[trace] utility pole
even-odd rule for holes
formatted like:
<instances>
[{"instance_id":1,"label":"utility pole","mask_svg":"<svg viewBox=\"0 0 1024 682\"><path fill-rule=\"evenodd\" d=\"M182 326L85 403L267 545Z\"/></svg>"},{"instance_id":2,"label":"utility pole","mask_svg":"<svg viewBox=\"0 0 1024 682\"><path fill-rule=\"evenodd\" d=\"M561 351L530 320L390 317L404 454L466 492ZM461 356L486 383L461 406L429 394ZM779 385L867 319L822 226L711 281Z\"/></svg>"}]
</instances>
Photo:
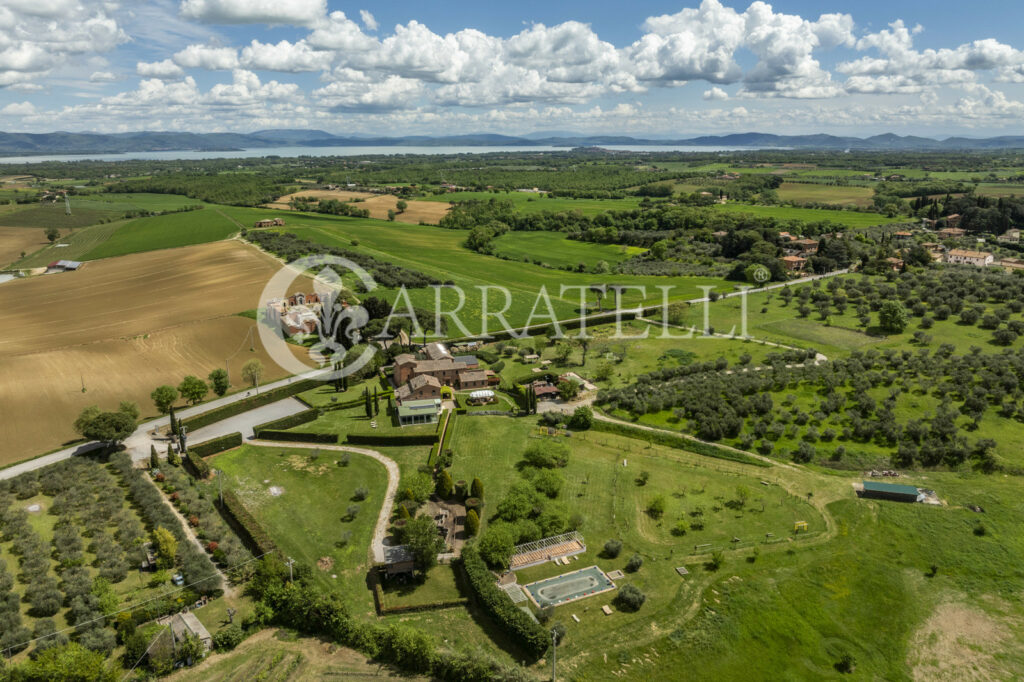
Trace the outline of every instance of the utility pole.
<instances>
[{"instance_id":1,"label":"utility pole","mask_svg":"<svg viewBox=\"0 0 1024 682\"><path fill-rule=\"evenodd\" d=\"M552 628L551 632L552 648L552 682L556 682L557 645L556 632L555 628Z\"/></svg>"},{"instance_id":2,"label":"utility pole","mask_svg":"<svg viewBox=\"0 0 1024 682\"><path fill-rule=\"evenodd\" d=\"M296 561L290 557L288 557L288 561L286 563L289 569L289 582L293 582L293 565Z\"/></svg>"}]
</instances>

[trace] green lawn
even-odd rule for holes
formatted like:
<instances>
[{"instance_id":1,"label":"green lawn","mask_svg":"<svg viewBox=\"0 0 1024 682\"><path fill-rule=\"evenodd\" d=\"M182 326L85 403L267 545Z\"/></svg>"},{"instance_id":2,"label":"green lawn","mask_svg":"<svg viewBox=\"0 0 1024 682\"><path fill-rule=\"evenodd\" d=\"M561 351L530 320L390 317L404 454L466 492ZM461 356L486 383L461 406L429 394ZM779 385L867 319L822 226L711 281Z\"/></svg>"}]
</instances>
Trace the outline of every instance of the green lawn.
<instances>
[{"instance_id":1,"label":"green lawn","mask_svg":"<svg viewBox=\"0 0 1024 682\"><path fill-rule=\"evenodd\" d=\"M209 242L224 239L238 231L238 226L216 207L209 207L199 210L136 219L121 226L105 241L86 253L84 257L89 260Z\"/></svg>"},{"instance_id":2,"label":"green lawn","mask_svg":"<svg viewBox=\"0 0 1024 682\"><path fill-rule=\"evenodd\" d=\"M464 598L457 585L454 571L451 565L438 565L429 570L422 583L415 582L404 585L387 586L383 590L386 608L397 608L414 607L456 601Z\"/></svg>"},{"instance_id":3,"label":"green lawn","mask_svg":"<svg viewBox=\"0 0 1024 682\"><path fill-rule=\"evenodd\" d=\"M800 203L824 203L842 205L868 206L872 204L873 190L867 187L843 186L820 184L784 182L777 191L780 199L784 201L792 201Z\"/></svg>"},{"instance_id":4,"label":"green lawn","mask_svg":"<svg viewBox=\"0 0 1024 682\"><path fill-rule=\"evenodd\" d=\"M488 200L492 198L502 201L511 201L519 212L526 213L538 213L543 211L562 212L579 211L582 215L591 216L610 211L632 210L638 207L641 200L638 196L619 199L577 199L558 197L549 197L545 194L518 192L483 192L467 191L450 193L442 195L430 195L416 198L420 200L442 202L456 202L472 200Z\"/></svg>"},{"instance_id":5,"label":"green lawn","mask_svg":"<svg viewBox=\"0 0 1024 682\"><path fill-rule=\"evenodd\" d=\"M575 267L582 263L590 270L601 261L613 265L646 250L641 248L585 242L568 239L561 233L541 231L534 232L509 232L495 240L495 252L502 257L534 263L543 263L555 267L571 266Z\"/></svg>"},{"instance_id":6,"label":"green lawn","mask_svg":"<svg viewBox=\"0 0 1024 682\"><path fill-rule=\"evenodd\" d=\"M775 218L780 221L797 220L808 222L829 221L835 224L853 228L861 228L904 221L905 217L890 218L880 214L854 211L838 211L823 209L811 209L775 206L766 206L732 203L722 205L715 205L716 210L732 213L747 214L760 217Z\"/></svg>"},{"instance_id":7,"label":"green lawn","mask_svg":"<svg viewBox=\"0 0 1024 682\"><path fill-rule=\"evenodd\" d=\"M997 197L1024 196L1024 184L1016 183L982 183L976 186L975 192L979 195Z\"/></svg>"},{"instance_id":8,"label":"green lawn","mask_svg":"<svg viewBox=\"0 0 1024 682\"><path fill-rule=\"evenodd\" d=\"M244 445L210 459L211 466L226 473L225 486L234 491L286 555L310 568L315 580L344 594L349 601L353 613L362 615L373 611L372 594L366 589L364 578L368 566L370 541L387 484L386 470L382 464L364 455L352 454L348 466L339 466L340 452L305 448L267 448ZM366 501L354 501L353 494L360 485L370 490ZM347 507L354 504L360 508L355 520L346 520ZM327 570L320 570L316 565L320 558L329 558L334 564ZM275 497L269 489L273 486L284 490ZM206 483L212 495L215 490L215 483Z\"/></svg>"}]
</instances>

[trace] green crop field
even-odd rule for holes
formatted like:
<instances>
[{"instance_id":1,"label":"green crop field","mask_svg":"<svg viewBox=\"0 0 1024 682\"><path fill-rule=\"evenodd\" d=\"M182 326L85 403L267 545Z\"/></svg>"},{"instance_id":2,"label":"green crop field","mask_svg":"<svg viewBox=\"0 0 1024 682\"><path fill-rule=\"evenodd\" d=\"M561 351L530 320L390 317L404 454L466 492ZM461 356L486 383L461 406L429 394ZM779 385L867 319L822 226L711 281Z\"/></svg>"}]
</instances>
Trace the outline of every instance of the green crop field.
<instances>
[{"instance_id":1,"label":"green crop field","mask_svg":"<svg viewBox=\"0 0 1024 682\"><path fill-rule=\"evenodd\" d=\"M71 200L73 210L79 207L83 208L126 212L131 211L165 211L178 209L187 206L204 205L203 201L179 195L167 194L137 193L97 193L73 196Z\"/></svg>"},{"instance_id":2,"label":"green crop field","mask_svg":"<svg viewBox=\"0 0 1024 682\"><path fill-rule=\"evenodd\" d=\"M989 183L985 182L976 186L975 193L979 195L986 196L999 197L1024 196L1024 184L1016 183Z\"/></svg>"},{"instance_id":3,"label":"green crop field","mask_svg":"<svg viewBox=\"0 0 1024 682\"><path fill-rule=\"evenodd\" d=\"M872 204L873 190L866 187L843 186L819 184L785 182L777 189L780 200L807 203L826 203L844 205L868 206Z\"/></svg>"},{"instance_id":4,"label":"green crop field","mask_svg":"<svg viewBox=\"0 0 1024 682\"><path fill-rule=\"evenodd\" d=\"M825 209L811 209L775 206L766 206L730 203L723 205L716 205L714 209L726 212L751 215L766 218L774 218L780 221L797 220L808 222L828 221L835 224L851 228L860 228L899 222L906 219L900 217L890 218L881 214L851 211L837 211Z\"/></svg>"},{"instance_id":5,"label":"green crop field","mask_svg":"<svg viewBox=\"0 0 1024 682\"><path fill-rule=\"evenodd\" d=\"M520 192L482 192L468 191L450 193L442 195L430 195L416 198L424 201L455 202L471 200L488 200L492 198L501 201L511 201L519 212L526 213L538 213L543 211L562 212L578 211L584 215L591 216L609 211L630 210L637 208L641 198L633 197L618 199L578 199L558 197L549 197L544 194Z\"/></svg>"},{"instance_id":6,"label":"green crop field","mask_svg":"<svg viewBox=\"0 0 1024 682\"><path fill-rule=\"evenodd\" d=\"M498 255L514 260L545 263L554 267L571 266L575 267L582 262L588 270L602 261L613 264L645 251L643 248L591 243L566 239L562 233L537 231L535 232L509 232L495 240L495 250Z\"/></svg>"},{"instance_id":7,"label":"green crop field","mask_svg":"<svg viewBox=\"0 0 1024 682\"><path fill-rule=\"evenodd\" d=\"M512 325L524 324L533 312L533 324L551 320L541 293L542 286L558 319L567 319L579 314L580 288L602 283L646 287L645 291L626 289L622 295L623 305L658 304L663 298L658 285L676 287L671 293L675 298L688 299L703 296L698 286L707 285L726 291L733 287L720 279L693 277L649 277L630 275L598 275L570 272L500 259L470 251L463 245L467 232L428 226L403 225L370 219L339 218L287 212L285 230L305 239L366 253L382 260L431 275L442 281L450 281L462 287L466 298L459 314L471 333L479 334L485 287L493 288L487 290L489 325L499 328L493 316L505 307L504 295L493 287L506 287L513 296L505 315ZM427 289L409 289L409 298L415 306L433 311L438 294L446 311L459 308L456 291ZM267 211L224 208L223 212L245 225L268 215ZM379 289L377 293L394 302L395 293ZM584 290L591 307L596 306L596 295ZM459 335L459 329L450 329L449 335ZM562 286L571 287L562 293ZM533 311L539 297L540 305Z\"/></svg>"},{"instance_id":8,"label":"green crop field","mask_svg":"<svg viewBox=\"0 0 1024 682\"><path fill-rule=\"evenodd\" d=\"M85 259L92 260L148 251L184 246L221 240L237 232L239 227L218 208L209 207L199 210L136 219L120 226L106 241L98 245L84 255Z\"/></svg>"},{"instance_id":9,"label":"green crop field","mask_svg":"<svg viewBox=\"0 0 1024 682\"><path fill-rule=\"evenodd\" d=\"M104 220L113 220L121 217L123 213L119 211L102 208L80 208L73 206L71 215L66 215L66 208L63 202L41 205L28 205L9 212L0 213L0 226L25 227L39 227L43 228L56 227L63 232L92 225Z\"/></svg>"}]
</instances>

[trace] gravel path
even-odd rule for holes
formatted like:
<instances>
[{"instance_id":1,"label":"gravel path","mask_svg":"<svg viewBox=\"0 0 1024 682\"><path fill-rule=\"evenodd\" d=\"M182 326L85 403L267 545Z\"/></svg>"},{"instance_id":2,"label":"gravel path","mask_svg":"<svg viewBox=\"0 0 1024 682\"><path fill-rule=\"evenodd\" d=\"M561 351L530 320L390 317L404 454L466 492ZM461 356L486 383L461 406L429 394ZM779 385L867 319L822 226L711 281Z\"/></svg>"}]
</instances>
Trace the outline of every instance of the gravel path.
<instances>
[{"instance_id":1,"label":"gravel path","mask_svg":"<svg viewBox=\"0 0 1024 682\"><path fill-rule=\"evenodd\" d=\"M380 511L371 544L372 559L376 564L385 562L384 541L388 528L400 477L399 467L395 461L374 450L338 445L310 444L304 444L300 442L287 442L254 440L250 443L257 446L290 448L303 447L315 447L321 450L329 450L355 453L368 456L382 463L388 471L388 485Z\"/></svg>"}]
</instances>

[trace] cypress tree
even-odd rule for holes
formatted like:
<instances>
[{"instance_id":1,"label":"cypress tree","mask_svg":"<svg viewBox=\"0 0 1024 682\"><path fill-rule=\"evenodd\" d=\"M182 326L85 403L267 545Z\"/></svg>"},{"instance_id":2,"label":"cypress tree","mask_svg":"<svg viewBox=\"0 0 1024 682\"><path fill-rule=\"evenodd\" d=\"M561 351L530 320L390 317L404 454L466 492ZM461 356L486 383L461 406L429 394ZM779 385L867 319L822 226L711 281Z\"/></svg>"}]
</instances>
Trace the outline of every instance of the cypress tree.
<instances>
[{"instance_id":1,"label":"cypress tree","mask_svg":"<svg viewBox=\"0 0 1024 682\"><path fill-rule=\"evenodd\" d=\"M472 481L470 491L470 497L476 498L482 500L484 497L484 490L482 482L480 479L475 477Z\"/></svg>"},{"instance_id":2,"label":"cypress tree","mask_svg":"<svg viewBox=\"0 0 1024 682\"><path fill-rule=\"evenodd\" d=\"M151 443L150 465L151 469L159 469L159 459L157 451L154 444Z\"/></svg>"},{"instance_id":3,"label":"cypress tree","mask_svg":"<svg viewBox=\"0 0 1024 682\"><path fill-rule=\"evenodd\" d=\"M466 515L464 527L467 536L472 537L478 534L480 522L476 509L470 509Z\"/></svg>"}]
</instances>

